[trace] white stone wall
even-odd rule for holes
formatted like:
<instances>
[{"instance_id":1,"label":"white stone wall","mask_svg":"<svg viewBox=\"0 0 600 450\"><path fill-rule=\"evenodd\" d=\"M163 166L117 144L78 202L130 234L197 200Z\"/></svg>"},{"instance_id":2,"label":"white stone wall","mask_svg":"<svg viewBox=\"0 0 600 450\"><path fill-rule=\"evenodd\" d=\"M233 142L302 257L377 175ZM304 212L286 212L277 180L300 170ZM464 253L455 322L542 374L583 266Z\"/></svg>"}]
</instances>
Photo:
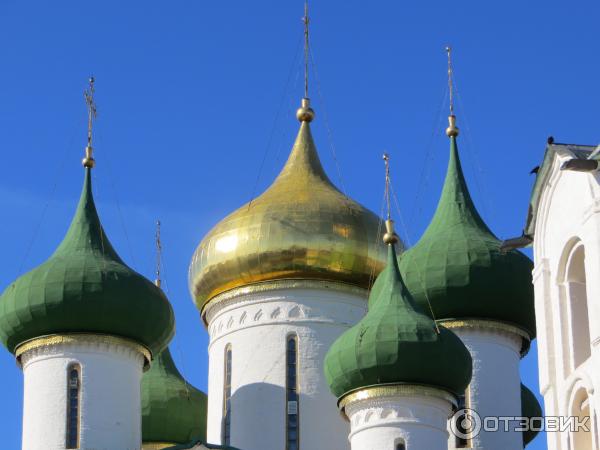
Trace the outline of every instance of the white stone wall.
<instances>
[{"instance_id":1,"label":"white stone wall","mask_svg":"<svg viewBox=\"0 0 600 450\"><path fill-rule=\"evenodd\" d=\"M416 395L397 395L356 401L345 406L345 413L349 419L351 426L349 437L352 450L396 450L398 443L404 442L406 450L448 450L447 420L452 410L452 403L444 396Z\"/></svg>"},{"instance_id":2,"label":"white stone wall","mask_svg":"<svg viewBox=\"0 0 600 450\"><path fill-rule=\"evenodd\" d=\"M471 382L468 389L467 407L475 411L484 421L486 417L497 417L501 416L516 417L521 416L521 387L519 367L522 339L519 335L490 328L481 325L476 327L452 327L452 331L458 335L470 352L473 362L473 370ZM471 440L472 447L481 450L523 450L522 433L513 430L507 431L502 430L495 432L488 432L482 431ZM456 439L451 435L449 442L449 448L454 450Z\"/></svg>"},{"instance_id":3,"label":"white stone wall","mask_svg":"<svg viewBox=\"0 0 600 450\"><path fill-rule=\"evenodd\" d=\"M536 317L538 336L540 379L540 388L545 401L545 412L547 416L571 416L579 406L579 393L581 388L587 392L591 412L592 446L583 445L568 433L547 433L549 450L587 450L600 448L596 423L600 402L596 390L600 382L600 351L597 345L600 341L600 264L600 194L598 174L579 173L559 170L562 163L573 157L565 150L555 155L550 176L541 194L535 231L534 252L535 268L533 274L536 299ZM585 282L583 286L568 282L569 257L577 246L585 248ZM576 316L572 301L583 295L587 295L588 323L580 317L574 320ZM591 356L579 366L574 363L575 354L591 352ZM581 342L587 340L591 349L582 348Z\"/></svg>"},{"instance_id":4,"label":"white stone wall","mask_svg":"<svg viewBox=\"0 0 600 450\"><path fill-rule=\"evenodd\" d=\"M142 355L128 345L87 343L61 344L29 350L21 356L24 377L23 450L60 450L66 448L67 372L69 365L76 362L81 367L80 414L80 450L139 450L141 446L141 399L140 386L144 360Z\"/></svg>"},{"instance_id":5,"label":"white stone wall","mask_svg":"<svg viewBox=\"0 0 600 450\"><path fill-rule=\"evenodd\" d=\"M221 421L223 413L223 381L225 348L229 344L232 349L232 410L231 445L247 450L285 450L285 429L286 407L285 386L286 338L291 332L298 335L299 407L300 447L305 450L327 449L332 450L348 449L348 425L337 409L337 400L330 392L323 373L323 363L326 352L337 337L362 318L366 311L366 291L341 289L336 284L322 282L319 288L291 287L258 293L242 294L225 301L218 301L209 306L206 316L210 338L209 361L208 442L221 443Z\"/></svg>"}]
</instances>

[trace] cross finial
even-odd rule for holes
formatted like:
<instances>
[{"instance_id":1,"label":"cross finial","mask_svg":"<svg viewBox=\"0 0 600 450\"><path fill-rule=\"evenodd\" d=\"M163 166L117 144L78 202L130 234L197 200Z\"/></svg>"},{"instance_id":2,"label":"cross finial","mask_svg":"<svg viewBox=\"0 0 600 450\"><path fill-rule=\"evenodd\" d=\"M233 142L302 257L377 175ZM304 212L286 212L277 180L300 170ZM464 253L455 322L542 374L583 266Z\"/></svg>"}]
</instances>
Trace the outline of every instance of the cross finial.
<instances>
[{"instance_id":1,"label":"cross finial","mask_svg":"<svg viewBox=\"0 0 600 450\"><path fill-rule=\"evenodd\" d=\"M160 220L157 220L156 225L155 243L156 247L156 274L155 285L160 288L161 286L161 269L162 253L161 230L161 224Z\"/></svg>"},{"instance_id":2,"label":"cross finial","mask_svg":"<svg viewBox=\"0 0 600 450\"><path fill-rule=\"evenodd\" d=\"M96 104L94 98L95 89L94 86L95 80L93 76L89 78L89 87L84 92L84 96L88 111L88 129L87 138L86 155L82 162L85 168L93 168L95 164L95 161L93 157L92 137L93 123L97 116Z\"/></svg>"},{"instance_id":3,"label":"cross finial","mask_svg":"<svg viewBox=\"0 0 600 450\"><path fill-rule=\"evenodd\" d=\"M454 107L453 86L453 82L452 78L453 74L452 61L452 48L449 46L447 46L446 49L448 64L448 85L449 89L450 109L450 114L454 114Z\"/></svg>"},{"instance_id":4,"label":"cross finial","mask_svg":"<svg viewBox=\"0 0 600 450\"><path fill-rule=\"evenodd\" d=\"M459 135L459 130L456 126L456 117L454 113L454 88L453 77L452 54L452 49L449 45L445 49L447 54L448 68L448 78L449 100L450 110L449 121L449 125L446 130L446 134L450 137L455 137Z\"/></svg>"},{"instance_id":5,"label":"cross finial","mask_svg":"<svg viewBox=\"0 0 600 450\"><path fill-rule=\"evenodd\" d=\"M390 158L388 153L384 153L383 158L385 166L385 195L387 207L387 220L385 221L386 231L383 237L384 244L392 245L398 242L399 239L394 229L394 223L391 219L390 191L391 190L390 169L389 162Z\"/></svg>"},{"instance_id":6,"label":"cross finial","mask_svg":"<svg viewBox=\"0 0 600 450\"><path fill-rule=\"evenodd\" d=\"M309 92L309 62L310 58L309 37L309 25L310 21L309 16L308 0L305 0L305 13L302 19L304 26L304 94L301 106L296 112L296 116L299 121L309 123L314 119L315 115L314 110L310 107Z\"/></svg>"},{"instance_id":7,"label":"cross finial","mask_svg":"<svg viewBox=\"0 0 600 450\"><path fill-rule=\"evenodd\" d=\"M389 160L389 156L387 153L383 153L383 158L385 166L385 196L387 208L387 217L388 221L391 217L390 198L390 175Z\"/></svg>"},{"instance_id":8,"label":"cross finial","mask_svg":"<svg viewBox=\"0 0 600 450\"><path fill-rule=\"evenodd\" d=\"M305 0L305 14L303 18L305 43L304 42L305 72L305 93L304 97L309 99L308 92L309 67L309 56L310 58L309 49L309 25L310 21L308 13L308 0Z\"/></svg>"}]
</instances>

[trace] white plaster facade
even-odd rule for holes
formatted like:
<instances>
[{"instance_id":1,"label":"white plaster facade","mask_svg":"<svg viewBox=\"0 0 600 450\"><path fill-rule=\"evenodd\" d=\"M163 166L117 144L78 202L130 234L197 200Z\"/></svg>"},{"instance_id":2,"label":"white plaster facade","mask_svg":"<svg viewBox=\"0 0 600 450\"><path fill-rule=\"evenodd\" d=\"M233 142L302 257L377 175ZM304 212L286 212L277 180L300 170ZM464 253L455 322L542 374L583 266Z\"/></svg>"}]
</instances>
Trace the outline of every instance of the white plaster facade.
<instances>
[{"instance_id":1,"label":"white plaster facade","mask_svg":"<svg viewBox=\"0 0 600 450\"><path fill-rule=\"evenodd\" d=\"M81 343L43 346L29 350L20 356L24 375L23 450L64 450L66 445L68 369L73 363L81 367L80 399L80 432L79 449L84 450L139 450L141 446L141 400L140 385L144 362L143 355L130 346L116 343L105 343L79 342Z\"/></svg>"},{"instance_id":2,"label":"white plaster facade","mask_svg":"<svg viewBox=\"0 0 600 450\"><path fill-rule=\"evenodd\" d=\"M471 354L473 364L472 379L465 395L466 407L475 411L483 421L488 417L521 417L521 384L519 366L523 341L523 335L502 324L484 321L464 321L462 325L452 326L451 330L459 336ZM495 432L487 432L482 429L469 443L469 448L484 450L523 450L522 433L514 430L515 423L512 423L508 432L503 428ZM452 449L465 447L457 447L457 438L451 434L448 447Z\"/></svg>"},{"instance_id":3,"label":"white plaster facade","mask_svg":"<svg viewBox=\"0 0 600 450\"><path fill-rule=\"evenodd\" d=\"M208 416L207 441L221 443L223 409L225 349L230 346L232 353L231 419L231 445L248 450L284 449L286 441L286 340L291 333L298 336L298 363L300 447L308 450L325 448L333 450L348 449L348 424L338 410L336 398L331 394L323 373L324 357L330 346L340 335L363 317L367 309L366 291L334 283L333 282L273 282L271 290L266 282L261 292L242 289L224 299L214 298L207 307L206 316L210 338L209 351Z\"/></svg>"},{"instance_id":4,"label":"white plaster facade","mask_svg":"<svg viewBox=\"0 0 600 450\"><path fill-rule=\"evenodd\" d=\"M417 386L404 386L414 388L416 392L400 394L380 396L349 402L344 410L351 424L351 429L348 437L353 450L447 450L449 434L447 428L448 419L455 404L452 400L450 395L443 391Z\"/></svg>"},{"instance_id":5,"label":"white plaster facade","mask_svg":"<svg viewBox=\"0 0 600 450\"><path fill-rule=\"evenodd\" d=\"M553 156L544 163L547 167L541 187L535 215L534 255L535 265L533 275L539 354L540 388L545 401L545 415L550 416L589 416L590 433L547 433L549 450L599 450L597 418L600 399L596 391L600 383L600 301L600 206L599 172L585 173L561 170L562 163L574 158L575 147L550 144L548 150Z\"/></svg>"}]
</instances>

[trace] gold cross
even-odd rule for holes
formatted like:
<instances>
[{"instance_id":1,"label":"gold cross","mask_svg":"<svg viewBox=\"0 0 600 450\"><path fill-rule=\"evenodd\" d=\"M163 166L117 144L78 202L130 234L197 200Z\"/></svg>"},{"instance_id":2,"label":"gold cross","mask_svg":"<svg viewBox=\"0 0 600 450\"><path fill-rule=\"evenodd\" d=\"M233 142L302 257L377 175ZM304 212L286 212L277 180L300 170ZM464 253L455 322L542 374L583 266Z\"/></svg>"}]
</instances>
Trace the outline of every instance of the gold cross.
<instances>
[{"instance_id":1,"label":"gold cross","mask_svg":"<svg viewBox=\"0 0 600 450\"><path fill-rule=\"evenodd\" d=\"M309 52L309 26L310 20L308 14L308 0L305 0L305 14L303 18L304 28L305 46L304 44L305 60L305 98L309 98L308 97L309 62L310 55Z\"/></svg>"},{"instance_id":2,"label":"gold cross","mask_svg":"<svg viewBox=\"0 0 600 450\"><path fill-rule=\"evenodd\" d=\"M449 94L450 110L450 114L453 115L454 113L454 103L453 80L453 71L451 55L452 50L450 46L447 46L446 49L448 61L448 76Z\"/></svg>"},{"instance_id":3,"label":"gold cross","mask_svg":"<svg viewBox=\"0 0 600 450\"><path fill-rule=\"evenodd\" d=\"M387 207L387 218L389 221L391 217L390 196L390 171L389 162L390 158L388 153L384 153L383 158L385 165L385 195Z\"/></svg>"},{"instance_id":4,"label":"gold cross","mask_svg":"<svg viewBox=\"0 0 600 450\"><path fill-rule=\"evenodd\" d=\"M82 162L83 166L89 169L93 168L95 164L95 161L93 157L92 138L92 134L93 122L96 118L97 114L96 105L94 99L94 81L95 81L94 77L89 77L89 88L84 91L84 96L88 111L88 126L87 145L85 149L85 156Z\"/></svg>"},{"instance_id":5,"label":"gold cross","mask_svg":"<svg viewBox=\"0 0 600 450\"><path fill-rule=\"evenodd\" d=\"M156 242L156 276L155 283L157 287L161 287L161 265L162 253L161 230L161 224L160 220L157 220L156 225L155 244Z\"/></svg>"},{"instance_id":6,"label":"gold cross","mask_svg":"<svg viewBox=\"0 0 600 450\"><path fill-rule=\"evenodd\" d=\"M97 113L96 104L94 100L94 92L95 94L94 84L95 80L94 77L89 77L89 88L84 91L84 96L88 109L88 147L92 148L92 135L93 121L97 118Z\"/></svg>"}]
</instances>

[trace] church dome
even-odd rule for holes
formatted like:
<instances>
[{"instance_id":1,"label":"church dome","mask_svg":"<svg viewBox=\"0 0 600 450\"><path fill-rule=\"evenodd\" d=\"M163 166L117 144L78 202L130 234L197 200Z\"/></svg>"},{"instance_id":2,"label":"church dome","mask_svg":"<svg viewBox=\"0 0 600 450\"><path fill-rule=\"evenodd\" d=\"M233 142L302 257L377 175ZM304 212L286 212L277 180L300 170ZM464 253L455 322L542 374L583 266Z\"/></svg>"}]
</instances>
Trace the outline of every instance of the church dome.
<instances>
[{"instance_id":1,"label":"church dome","mask_svg":"<svg viewBox=\"0 0 600 450\"><path fill-rule=\"evenodd\" d=\"M207 398L206 394L187 383L178 370L173 360L169 349L167 348L155 359L150 370L143 375L141 388L142 392L142 440L144 444L149 443L182 444L198 439L205 443L206 437L207 405Z\"/></svg>"},{"instance_id":2,"label":"church dome","mask_svg":"<svg viewBox=\"0 0 600 450\"><path fill-rule=\"evenodd\" d=\"M442 326L437 327L433 320L421 311L414 301L401 276L394 245L388 247L388 263L378 278L370 294L368 313L359 323L344 333L333 343L325 357L325 375L333 394L340 398L353 391L377 385L412 384L439 388L455 394L462 394L471 379L472 363L470 354L458 336Z\"/></svg>"},{"instance_id":3,"label":"church dome","mask_svg":"<svg viewBox=\"0 0 600 450\"><path fill-rule=\"evenodd\" d=\"M214 297L231 289L267 281L286 279L320 280L344 283L367 289L384 264L383 247L378 238L379 217L342 193L329 180L320 162L308 122L313 118L311 108L306 108L311 114L298 114L302 123L291 153L283 169L272 185L261 195L225 218L206 235L193 255L189 273L190 287L197 306L201 310Z\"/></svg>"},{"instance_id":4,"label":"church dome","mask_svg":"<svg viewBox=\"0 0 600 450\"><path fill-rule=\"evenodd\" d=\"M70 227L61 244L47 261L19 278L6 288L0 299L0 339L10 352L14 352L18 346L29 340L48 335L64 333L87 333L111 335L130 339L144 346L157 355L168 343L174 333L174 318L172 309L163 292L151 282L127 266L117 254L104 232L97 213L92 194L91 167L86 167L84 184L79 203Z\"/></svg>"},{"instance_id":5,"label":"church dome","mask_svg":"<svg viewBox=\"0 0 600 450\"><path fill-rule=\"evenodd\" d=\"M459 159L456 137L457 133L450 136L450 157L445 182L435 215L419 242L402 255L400 265L407 287L424 310L429 311L429 302L436 319L480 319L498 321L518 326L529 334L532 340L535 336L535 323L532 275L533 264L528 257L517 251L501 252L501 243L484 222L475 207L468 190Z\"/></svg>"},{"instance_id":6,"label":"church dome","mask_svg":"<svg viewBox=\"0 0 600 450\"><path fill-rule=\"evenodd\" d=\"M533 392L523 384L521 384L521 416L529 418L537 417L543 417L543 414L541 406ZM539 434L539 430L530 430L523 432L523 445L526 446Z\"/></svg>"}]
</instances>

